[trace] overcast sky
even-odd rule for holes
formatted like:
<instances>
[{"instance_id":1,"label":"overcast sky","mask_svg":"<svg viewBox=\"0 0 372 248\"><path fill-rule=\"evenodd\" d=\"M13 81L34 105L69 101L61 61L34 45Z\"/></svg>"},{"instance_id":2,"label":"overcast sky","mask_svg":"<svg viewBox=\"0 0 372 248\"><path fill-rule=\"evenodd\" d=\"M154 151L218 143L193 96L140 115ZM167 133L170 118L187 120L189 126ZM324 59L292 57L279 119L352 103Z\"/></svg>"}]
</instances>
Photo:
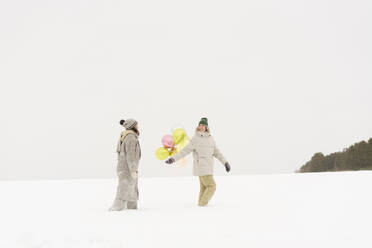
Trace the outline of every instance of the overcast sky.
<instances>
[{"instance_id":1,"label":"overcast sky","mask_svg":"<svg viewBox=\"0 0 372 248\"><path fill-rule=\"evenodd\" d=\"M325 154L340 150L358 141L372 137L372 1L315 0L311 1L296 0L210 1L139 0L133 1L84 0L46 1L6 0L0 2L0 106L1 110L0 147L0 179L35 179L115 177L116 158L115 149L122 128L118 123L121 118L135 118L140 122L142 155L139 172L144 176L166 176L191 175L191 156L188 166L173 168L156 159L154 153L161 145L160 138L177 125L183 125L191 137L200 117L208 117L213 136L221 150L229 161L235 174L277 173L292 173L319 151ZM216 161L216 175L225 174L222 166Z\"/></svg>"}]
</instances>

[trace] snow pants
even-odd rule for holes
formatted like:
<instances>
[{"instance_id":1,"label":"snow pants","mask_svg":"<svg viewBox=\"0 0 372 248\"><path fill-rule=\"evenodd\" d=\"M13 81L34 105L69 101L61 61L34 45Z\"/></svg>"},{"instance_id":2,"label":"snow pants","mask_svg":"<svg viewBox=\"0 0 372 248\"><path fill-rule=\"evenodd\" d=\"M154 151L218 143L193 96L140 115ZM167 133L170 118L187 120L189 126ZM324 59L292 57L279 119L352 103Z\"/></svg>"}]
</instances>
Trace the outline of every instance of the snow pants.
<instances>
[{"instance_id":1,"label":"snow pants","mask_svg":"<svg viewBox=\"0 0 372 248\"><path fill-rule=\"evenodd\" d=\"M199 176L200 186L199 201L198 205L201 206L206 206L210 200L213 196L216 190L216 184L214 179L212 175L208 175L206 176Z\"/></svg>"}]
</instances>

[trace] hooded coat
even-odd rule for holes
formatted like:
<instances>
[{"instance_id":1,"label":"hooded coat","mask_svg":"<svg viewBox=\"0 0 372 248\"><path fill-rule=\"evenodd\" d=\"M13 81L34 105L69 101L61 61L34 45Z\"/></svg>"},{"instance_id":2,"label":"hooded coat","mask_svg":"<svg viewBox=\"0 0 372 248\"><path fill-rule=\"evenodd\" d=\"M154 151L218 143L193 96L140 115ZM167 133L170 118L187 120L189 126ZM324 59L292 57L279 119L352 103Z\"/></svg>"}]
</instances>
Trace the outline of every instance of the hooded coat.
<instances>
[{"instance_id":1,"label":"hooded coat","mask_svg":"<svg viewBox=\"0 0 372 248\"><path fill-rule=\"evenodd\" d=\"M173 160L177 161L186 156L193 151L193 176L202 176L213 175L214 167L214 157L218 159L224 165L227 161L220 151L217 147L213 138L209 132L204 132L196 131L194 136L186 147L177 154L173 156Z\"/></svg>"},{"instance_id":2,"label":"hooded coat","mask_svg":"<svg viewBox=\"0 0 372 248\"><path fill-rule=\"evenodd\" d=\"M118 142L117 149L118 156L117 173L119 181L116 198L125 201L138 201L138 178L132 178L132 172L138 172L139 161L141 157L141 150L138 139L138 135L134 131L130 130L126 130L126 131L122 133L121 137Z\"/></svg>"}]
</instances>

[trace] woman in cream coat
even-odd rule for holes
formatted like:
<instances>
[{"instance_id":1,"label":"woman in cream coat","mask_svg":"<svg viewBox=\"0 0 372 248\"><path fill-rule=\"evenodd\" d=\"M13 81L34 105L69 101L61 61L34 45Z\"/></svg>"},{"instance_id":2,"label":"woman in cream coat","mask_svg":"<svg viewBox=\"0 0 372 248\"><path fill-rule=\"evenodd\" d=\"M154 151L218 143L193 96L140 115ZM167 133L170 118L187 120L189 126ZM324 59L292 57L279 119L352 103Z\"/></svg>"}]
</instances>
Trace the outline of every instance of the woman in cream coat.
<instances>
[{"instance_id":1,"label":"woman in cream coat","mask_svg":"<svg viewBox=\"0 0 372 248\"><path fill-rule=\"evenodd\" d=\"M200 185L199 201L198 206L206 206L215 193L216 188L216 184L213 177L214 157L218 159L225 167L227 172L231 171L230 170L230 165L217 147L214 140L209 131L207 118L202 118L200 121L195 134L188 145L180 152L167 160L166 163L171 164L179 160L187 155L193 151L193 175L199 177Z\"/></svg>"}]
</instances>

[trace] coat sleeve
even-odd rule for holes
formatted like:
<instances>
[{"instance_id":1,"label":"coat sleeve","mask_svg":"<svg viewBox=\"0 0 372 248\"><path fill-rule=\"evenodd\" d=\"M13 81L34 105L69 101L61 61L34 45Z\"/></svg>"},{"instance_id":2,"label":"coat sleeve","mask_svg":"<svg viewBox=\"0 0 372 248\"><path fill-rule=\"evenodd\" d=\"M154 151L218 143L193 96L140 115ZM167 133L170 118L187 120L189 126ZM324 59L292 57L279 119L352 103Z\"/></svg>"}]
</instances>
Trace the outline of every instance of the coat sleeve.
<instances>
[{"instance_id":1,"label":"coat sleeve","mask_svg":"<svg viewBox=\"0 0 372 248\"><path fill-rule=\"evenodd\" d=\"M137 141L134 135L127 135L127 137L125 139L125 143L126 159L130 172L137 171L138 163L138 157L136 153L137 152L136 149Z\"/></svg>"},{"instance_id":2,"label":"coat sleeve","mask_svg":"<svg viewBox=\"0 0 372 248\"><path fill-rule=\"evenodd\" d=\"M175 161L177 161L181 159L191 153L195 148L193 140L193 138L188 145L177 154L172 157Z\"/></svg>"},{"instance_id":3,"label":"coat sleeve","mask_svg":"<svg viewBox=\"0 0 372 248\"><path fill-rule=\"evenodd\" d=\"M224 166L226 162L227 164L227 161L216 145L214 141L214 151L213 156L217 158Z\"/></svg>"},{"instance_id":4,"label":"coat sleeve","mask_svg":"<svg viewBox=\"0 0 372 248\"><path fill-rule=\"evenodd\" d=\"M117 144L117 145L116 151L119 155L121 147L121 143L120 138Z\"/></svg>"}]
</instances>

